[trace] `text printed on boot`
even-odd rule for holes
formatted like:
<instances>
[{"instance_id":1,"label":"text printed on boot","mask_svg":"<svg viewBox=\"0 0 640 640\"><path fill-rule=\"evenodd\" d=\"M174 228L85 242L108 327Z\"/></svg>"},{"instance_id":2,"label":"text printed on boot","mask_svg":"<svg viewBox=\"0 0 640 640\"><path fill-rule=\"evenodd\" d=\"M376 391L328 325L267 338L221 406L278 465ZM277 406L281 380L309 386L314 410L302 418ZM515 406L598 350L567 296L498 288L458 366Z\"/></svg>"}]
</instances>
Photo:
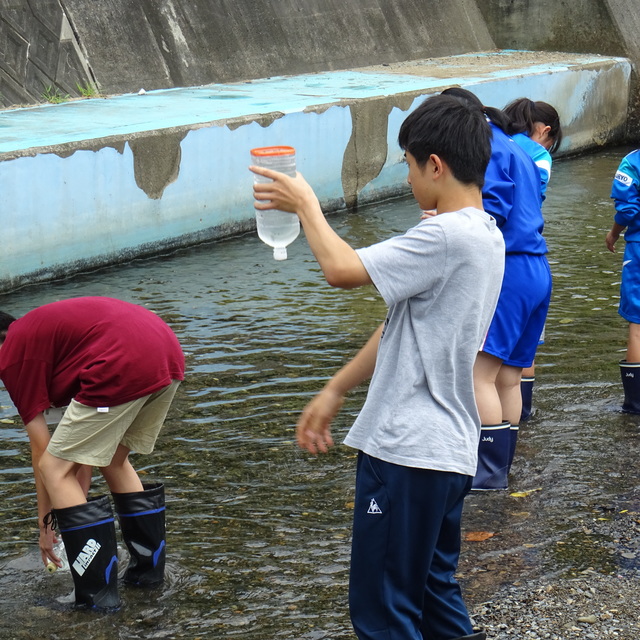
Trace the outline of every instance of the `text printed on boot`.
<instances>
[{"instance_id":1,"label":"text printed on boot","mask_svg":"<svg viewBox=\"0 0 640 640\"><path fill-rule=\"evenodd\" d=\"M82 551L79 554L73 563L73 567L78 574L78 575L82 576L97 554L101 546L95 539L89 539L85 544Z\"/></svg>"}]
</instances>

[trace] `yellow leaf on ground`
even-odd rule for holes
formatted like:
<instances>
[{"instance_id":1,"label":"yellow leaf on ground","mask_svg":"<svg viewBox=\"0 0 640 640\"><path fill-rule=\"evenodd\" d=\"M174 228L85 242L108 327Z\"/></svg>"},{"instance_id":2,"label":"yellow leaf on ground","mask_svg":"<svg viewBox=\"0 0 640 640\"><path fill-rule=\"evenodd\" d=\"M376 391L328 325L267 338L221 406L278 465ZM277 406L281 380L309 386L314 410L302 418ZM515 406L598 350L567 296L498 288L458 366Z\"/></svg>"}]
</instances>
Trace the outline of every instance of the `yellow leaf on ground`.
<instances>
[{"instance_id":1,"label":"yellow leaf on ground","mask_svg":"<svg viewBox=\"0 0 640 640\"><path fill-rule=\"evenodd\" d=\"M467 532L464 536L464 541L469 541L478 542L486 540L496 535L495 533L489 532L480 531L476 532Z\"/></svg>"},{"instance_id":2,"label":"yellow leaf on ground","mask_svg":"<svg viewBox=\"0 0 640 640\"><path fill-rule=\"evenodd\" d=\"M510 496L513 497L520 498L527 497L533 493L542 490L542 488L535 488L537 489L527 490L529 491L516 492L510 493Z\"/></svg>"}]
</instances>

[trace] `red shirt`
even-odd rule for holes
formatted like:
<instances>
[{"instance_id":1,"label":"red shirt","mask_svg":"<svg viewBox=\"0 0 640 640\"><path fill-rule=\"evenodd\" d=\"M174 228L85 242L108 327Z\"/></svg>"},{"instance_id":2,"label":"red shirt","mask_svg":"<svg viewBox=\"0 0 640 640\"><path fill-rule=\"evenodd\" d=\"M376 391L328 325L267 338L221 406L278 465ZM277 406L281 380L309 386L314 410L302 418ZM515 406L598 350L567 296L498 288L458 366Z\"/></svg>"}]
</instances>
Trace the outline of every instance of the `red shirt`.
<instances>
[{"instance_id":1,"label":"red shirt","mask_svg":"<svg viewBox=\"0 0 640 640\"><path fill-rule=\"evenodd\" d=\"M86 297L65 300L48 304L31 311L10 325L5 340L0 349L0 376L25 425L39 413L52 406L65 406L73 399L82 404L93 407L107 407L120 405L154 393L172 382L184 379L184 357L178 340L167 324L152 312L138 305L106 297Z\"/></svg>"}]
</instances>

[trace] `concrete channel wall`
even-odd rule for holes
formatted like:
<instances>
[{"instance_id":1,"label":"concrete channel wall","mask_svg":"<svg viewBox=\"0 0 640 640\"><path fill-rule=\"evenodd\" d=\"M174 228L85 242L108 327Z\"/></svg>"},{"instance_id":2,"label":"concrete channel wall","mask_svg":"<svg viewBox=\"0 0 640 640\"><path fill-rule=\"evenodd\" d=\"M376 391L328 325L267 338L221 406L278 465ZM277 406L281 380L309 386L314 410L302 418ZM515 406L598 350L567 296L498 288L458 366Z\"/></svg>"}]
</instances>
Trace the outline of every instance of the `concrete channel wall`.
<instances>
[{"instance_id":1,"label":"concrete channel wall","mask_svg":"<svg viewBox=\"0 0 640 640\"><path fill-rule=\"evenodd\" d=\"M640 2L636 0L567 0L559 2L554 0L477 0L477 4L497 47L504 49L512 48L551 51L558 50L628 57L634 66L630 96L627 136L629 140L640 140L640 84L637 73L640 63Z\"/></svg>"},{"instance_id":2,"label":"concrete channel wall","mask_svg":"<svg viewBox=\"0 0 640 640\"><path fill-rule=\"evenodd\" d=\"M454 0L304 0L115 0L0 0L0 104L11 105L44 102L47 87L56 95L80 96L80 89L93 85L104 95L165 88L247 80L273 76L349 69L366 65L385 64L490 50L494 48L600 54L627 57L635 64L640 63L640 10L637 0Z\"/></svg>"},{"instance_id":3,"label":"concrete channel wall","mask_svg":"<svg viewBox=\"0 0 640 640\"><path fill-rule=\"evenodd\" d=\"M0 104L10 105L43 102L46 87L59 95L80 96L79 88L92 83L105 95L156 89L238 81L272 76L347 69L361 66L459 54L496 48L474 0L341 0L60 0L0 0Z\"/></svg>"},{"instance_id":4,"label":"concrete channel wall","mask_svg":"<svg viewBox=\"0 0 640 640\"><path fill-rule=\"evenodd\" d=\"M0 291L203 241L227 237L254 228L248 153L253 146L292 144L298 151L298 166L317 189L327 212L347 208L406 192L405 171L395 139L404 116L427 96L455 84L471 88L487 104L500 107L520 95L551 102L560 110L567 136L561 152L572 153L631 139L637 130L638 92L634 66L640 56L638 0L523 1L497 0L355 0L216 0L0 0L0 104L13 108L0 111L0 185L4 202L0 216L5 250L0 260ZM24 105L79 96L98 90L100 97L28 108Z\"/></svg>"},{"instance_id":5,"label":"concrete channel wall","mask_svg":"<svg viewBox=\"0 0 640 640\"><path fill-rule=\"evenodd\" d=\"M426 97L454 84L473 90L485 104L500 107L523 94L558 106L566 134L562 152L572 153L623 140L632 66L625 58L531 52L495 51L339 71L133 94L0 112L0 182L2 186L3 252L0 264L0 291L92 268L251 230L254 224L249 161L250 148L285 143L296 147L298 167L316 189L327 212L406 193L406 168L396 141L399 127L406 114ZM264 260L272 259L266 246Z\"/></svg>"}]
</instances>

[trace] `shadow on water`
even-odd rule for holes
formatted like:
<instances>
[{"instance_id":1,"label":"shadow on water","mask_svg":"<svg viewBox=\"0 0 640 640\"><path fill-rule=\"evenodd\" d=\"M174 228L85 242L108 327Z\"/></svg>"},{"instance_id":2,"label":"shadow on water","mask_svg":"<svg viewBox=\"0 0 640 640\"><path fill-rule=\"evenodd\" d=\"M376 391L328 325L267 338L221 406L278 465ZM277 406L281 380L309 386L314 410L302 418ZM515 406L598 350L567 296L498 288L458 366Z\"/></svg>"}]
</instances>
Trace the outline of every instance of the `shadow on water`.
<instances>
[{"instance_id":1,"label":"shadow on water","mask_svg":"<svg viewBox=\"0 0 640 640\"><path fill-rule=\"evenodd\" d=\"M294 444L294 427L299 411L324 380L360 347L384 316L384 304L373 289L344 292L328 288L303 238L290 247L288 262L277 263L256 237L250 235L2 296L0 308L19 315L36 306L61 298L84 295L110 295L148 306L171 324L187 352L188 372L154 454L133 459L142 473L167 483L168 577L165 586L152 592L123 589L123 609L106 616L73 611L55 599L71 591L70 574L47 575L39 566L28 443L5 393L0 394L0 488L3 529L0 535L0 638L166 638L327 639L352 638L346 603L355 453L341 445L319 459L301 453ZM470 495L465 512L464 531L494 534L482 542L465 542L459 573L471 605L493 593L501 584L537 575L578 573L589 569L606 573L637 565L640 551L624 533L631 518L640 518L639 443L640 419L618 413L621 395L617 362L623 355L626 327L616 313L621 254L609 255L602 242L613 212L608 196L612 175L625 150L615 149L596 155L556 162L545 210L555 290L544 343L539 352L534 401L538 413L523 427L509 492ZM352 245L361 246L406 230L420 215L412 200L396 200L331 219L334 226ZM365 398L363 389L351 394L333 429L339 441ZM105 491L98 477L93 492Z\"/></svg>"}]
</instances>

